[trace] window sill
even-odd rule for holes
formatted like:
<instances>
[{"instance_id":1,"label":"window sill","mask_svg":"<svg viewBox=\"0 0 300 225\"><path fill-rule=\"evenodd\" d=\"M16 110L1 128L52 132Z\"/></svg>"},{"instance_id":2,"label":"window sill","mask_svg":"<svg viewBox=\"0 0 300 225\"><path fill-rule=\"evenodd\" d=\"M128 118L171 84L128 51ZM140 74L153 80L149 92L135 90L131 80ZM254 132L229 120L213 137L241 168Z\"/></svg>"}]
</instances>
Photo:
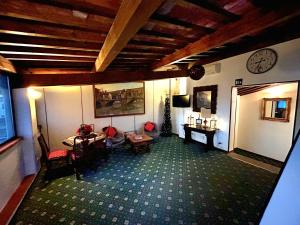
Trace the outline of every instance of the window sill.
<instances>
[{"instance_id":1,"label":"window sill","mask_svg":"<svg viewBox=\"0 0 300 225\"><path fill-rule=\"evenodd\" d=\"M22 137L17 137L9 141L0 147L0 155L2 154L17 144L22 140Z\"/></svg>"}]
</instances>

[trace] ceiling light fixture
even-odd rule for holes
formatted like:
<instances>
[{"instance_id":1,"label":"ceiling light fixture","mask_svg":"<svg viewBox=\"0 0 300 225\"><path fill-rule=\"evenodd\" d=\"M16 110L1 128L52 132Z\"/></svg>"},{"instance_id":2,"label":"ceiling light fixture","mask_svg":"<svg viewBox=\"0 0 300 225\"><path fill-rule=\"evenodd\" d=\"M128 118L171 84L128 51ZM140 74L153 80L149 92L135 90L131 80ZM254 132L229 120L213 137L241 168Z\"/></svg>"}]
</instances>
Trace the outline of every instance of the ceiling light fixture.
<instances>
[{"instance_id":1,"label":"ceiling light fixture","mask_svg":"<svg viewBox=\"0 0 300 225\"><path fill-rule=\"evenodd\" d=\"M72 10L72 12L73 16L84 20L87 19L88 15L89 14L76 10Z\"/></svg>"}]
</instances>

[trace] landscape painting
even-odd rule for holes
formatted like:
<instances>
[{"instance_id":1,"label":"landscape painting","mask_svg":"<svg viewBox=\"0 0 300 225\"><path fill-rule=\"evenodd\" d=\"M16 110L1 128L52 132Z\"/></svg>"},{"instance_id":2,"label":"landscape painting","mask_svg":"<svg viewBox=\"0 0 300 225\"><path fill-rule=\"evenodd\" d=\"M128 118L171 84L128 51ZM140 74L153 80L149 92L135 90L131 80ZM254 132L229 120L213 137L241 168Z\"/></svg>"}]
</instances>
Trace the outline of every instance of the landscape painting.
<instances>
[{"instance_id":1,"label":"landscape painting","mask_svg":"<svg viewBox=\"0 0 300 225\"><path fill-rule=\"evenodd\" d=\"M145 93L144 82L132 82L130 83L103 84L94 85L94 94L95 116L97 118L101 117L120 116L128 115L145 114Z\"/></svg>"}]
</instances>

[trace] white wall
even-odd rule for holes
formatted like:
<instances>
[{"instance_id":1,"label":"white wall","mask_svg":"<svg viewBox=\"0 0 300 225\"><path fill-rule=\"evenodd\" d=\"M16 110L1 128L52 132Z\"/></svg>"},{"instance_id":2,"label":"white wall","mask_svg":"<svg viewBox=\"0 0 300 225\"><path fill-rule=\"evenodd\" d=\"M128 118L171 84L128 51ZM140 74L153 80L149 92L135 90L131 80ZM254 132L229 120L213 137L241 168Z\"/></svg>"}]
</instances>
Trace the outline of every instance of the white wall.
<instances>
[{"instance_id":1,"label":"white wall","mask_svg":"<svg viewBox=\"0 0 300 225\"><path fill-rule=\"evenodd\" d=\"M21 143L18 143L18 144L9 149L2 154L0 156L0 213L10 198L18 187L21 182L22 182L24 174L23 168L23 164L22 153Z\"/></svg>"},{"instance_id":2,"label":"white wall","mask_svg":"<svg viewBox=\"0 0 300 225\"><path fill-rule=\"evenodd\" d=\"M284 161L292 144L295 112L297 93L297 87L298 83L294 83L290 84L286 84L275 87L283 91L280 95L269 91L271 89L268 89L239 97L237 114L238 122L236 126L237 130L235 138L236 142L235 147L236 147L281 161ZM283 122L264 120L261 119L261 107L263 98L275 98L278 97L282 98L291 97L290 122Z\"/></svg>"},{"instance_id":3,"label":"white wall","mask_svg":"<svg viewBox=\"0 0 300 225\"><path fill-rule=\"evenodd\" d=\"M65 148L61 141L68 136L74 135L79 125L83 123L95 125L95 131L101 131L102 128L106 126L111 125L122 131L133 131L142 132L143 124L147 121L153 121L157 124L159 129L163 120L164 108L164 100L167 94L171 93L171 83L170 79L162 79L164 80L148 81L145 82L145 114L141 115L135 115L115 117L95 118L94 115L94 106L93 85L76 86L62 86L38 88L35 89L42 93L42 97L37 100L37 111L38 123L43 126L43 132L47 140L49 134L49 143L50 149ZM173 132L176 133L177 125L173 126ZM177 118L171 118L173 123L173 125ZM172 117L176 114L172 113Z\"/></svg>"},{"instance_id":4,"label":"white wall","mask_svg":"<svg viewBox=\"0 0 300 225\"><path fill-rule=\"evenodd\" d=\"M37 173L40 167L40 163L39 161L41 154L41 152L36 139L37 134L35 108L35 104L34 100L29 98L26 87L19 89L14 89L13 91L14 109L15 115L16 131L17 135L23 138L22 143L22 157L24 165L24 176L29 175Z\"/></svg>"},{"instance_id":5,"label":"white wall","mask_svg":"<svg viewBox=\"0 0 300 225\"><path fill-rule=\"evenodd\" d=\"M299 212L300 204L300 197L299 193L300 179L300 139L298 138L284 169L277 185L274 191L266 209L261 220L260 225L299 225L300 217L300 210Z\"/></svg>"},{"instance_id":6,"label":"white wall","mask_svg":"<svg viewBox=\"0 0 300 225\"><path fill-rule=\"evenodd\" d=\"M217 111L216 115L217 119L217 125L220 130L218 132L215 136L214 146L224 150L228 150L229 134L230 109L231 101L231 89L234 84L235 79L243 78L243 84L245 85L277 82L284 81L294 81L300 79L300 65L299 61L300 57L300 39L296 39L291 41L272 46L270 47L278 53L278 60L276 65L269 71L263 74L252 74L247 71L246 66L247 59L254 52L251 52L219 61L221 64L221 72L213 75L207 75L198 81L194 81L188 78L187 89L189 94L193 94L193 87L211 85L218 84ZM182 118L182 115L178 116Z\"/></svg>"}]
</instances>

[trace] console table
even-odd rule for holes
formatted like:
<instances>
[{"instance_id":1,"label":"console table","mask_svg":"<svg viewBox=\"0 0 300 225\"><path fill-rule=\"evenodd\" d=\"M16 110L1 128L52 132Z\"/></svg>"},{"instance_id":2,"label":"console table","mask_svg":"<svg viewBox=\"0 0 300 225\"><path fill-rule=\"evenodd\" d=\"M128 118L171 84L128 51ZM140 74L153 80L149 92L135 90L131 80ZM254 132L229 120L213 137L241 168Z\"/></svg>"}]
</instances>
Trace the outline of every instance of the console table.
<instances>
[{"instance_id":1,"label":"console table","mask_svg":"<svg viewBox=\"0 0 300 225\"><path fill-rule=\"evenodd\" d=\"M210 149L214 148L213 141L214 136L215 132L219 129L213 129L209 127L204 127L204 126L184 124L183 127L184 125L185 136L184 143L188 143L192 140L191 135L191 133L192 131L205 134L207 139L207 143L205 146L205 150L206 152Z\"/></svg>"}]
</instances>

